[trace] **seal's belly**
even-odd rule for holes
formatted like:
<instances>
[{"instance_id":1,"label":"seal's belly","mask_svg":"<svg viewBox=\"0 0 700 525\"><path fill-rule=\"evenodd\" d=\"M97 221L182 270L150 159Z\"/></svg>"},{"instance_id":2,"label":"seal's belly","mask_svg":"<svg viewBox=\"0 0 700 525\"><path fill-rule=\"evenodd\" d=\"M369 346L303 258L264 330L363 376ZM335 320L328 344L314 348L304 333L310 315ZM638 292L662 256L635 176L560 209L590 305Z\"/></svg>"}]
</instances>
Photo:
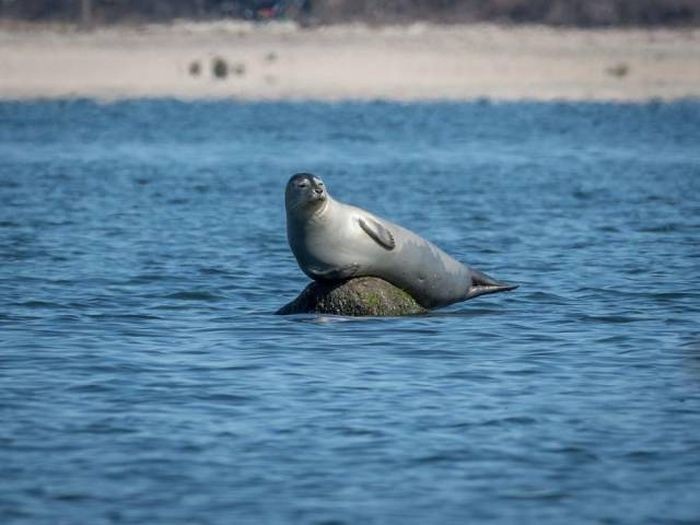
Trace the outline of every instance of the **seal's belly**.
<instances>
[{"instance_id":1,"label":"seal's belly","mask_svg":"<svg viewBox=\"0 0 700 525\"><path fill-rule=\"evenodd\" d=\"M310 234L306 239L304 252L307 266L315 268L323 272L327 272L335 270L341 270L350 266L354 266L358 269L366 268L369 262L382 255L377 253L373 241L357 228L348 227L331 234L317 235Z\"/></svg>"},{"instance_id":2,"label":"seal's belly","mask_svg":"<svg viewBox=\"0 0 700 525\"><path fill-rule=\"evenodd\" d=\"M305 234L299 245L299 249L292 249L301 267L311 278L319 280L339 279L367 274L362 272L371 262L384 254L378 253L374 242L361 231L360 227L349 220L343 224L329 224L322 230L316 230L312 229Z\"/></svg>"}]
</instances>

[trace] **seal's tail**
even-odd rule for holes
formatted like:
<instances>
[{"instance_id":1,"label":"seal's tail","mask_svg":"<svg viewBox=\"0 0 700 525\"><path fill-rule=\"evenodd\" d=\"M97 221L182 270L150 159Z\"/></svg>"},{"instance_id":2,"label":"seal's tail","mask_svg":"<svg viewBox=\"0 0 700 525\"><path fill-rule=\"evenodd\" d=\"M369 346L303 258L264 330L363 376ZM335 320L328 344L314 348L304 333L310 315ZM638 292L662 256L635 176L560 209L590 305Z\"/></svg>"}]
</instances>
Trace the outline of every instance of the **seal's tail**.
<instances>
[{"instance_id":1,"label":"seal's tail","mask_svg":"<svg viewBox=\"0 0 700 525\"><path fill-rule=\"evenodd\" d=\"M482 295L513 290L519 286L500 282L479 271L470 268L472 280L469 290L465 299L470 299Z\"/></svg>"}]
</instances>

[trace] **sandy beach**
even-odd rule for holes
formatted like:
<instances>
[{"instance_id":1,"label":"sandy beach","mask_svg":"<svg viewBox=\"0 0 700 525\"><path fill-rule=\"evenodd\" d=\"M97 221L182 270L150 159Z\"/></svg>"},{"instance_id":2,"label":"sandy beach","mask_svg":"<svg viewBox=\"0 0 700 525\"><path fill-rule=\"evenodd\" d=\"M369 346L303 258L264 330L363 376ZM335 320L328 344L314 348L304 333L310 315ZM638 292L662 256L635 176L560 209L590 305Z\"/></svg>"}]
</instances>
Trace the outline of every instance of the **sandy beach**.
<instances>
[{"instance_id":1,"label":"sandy beach","mask_svg":"<svg viewBox=\"0 0 700 525\"><path fill-rule=\"evenodd\" d=\"M0 99L79 97L114 99L138 97L227 98L254 100L305 99L331 100L352 99L432 100L437 99L467 100L484 97L496 100L638 100L700 97L700 30L633 29L583 30L528 26L506 27L494 25L440 26L425 24L376 28L358 25L332 26L304 29L290 23L258 25L236 22L178 23L172 25L102 28L87 32L59 26L0 26Z\"/></svg>"}]
</instances>

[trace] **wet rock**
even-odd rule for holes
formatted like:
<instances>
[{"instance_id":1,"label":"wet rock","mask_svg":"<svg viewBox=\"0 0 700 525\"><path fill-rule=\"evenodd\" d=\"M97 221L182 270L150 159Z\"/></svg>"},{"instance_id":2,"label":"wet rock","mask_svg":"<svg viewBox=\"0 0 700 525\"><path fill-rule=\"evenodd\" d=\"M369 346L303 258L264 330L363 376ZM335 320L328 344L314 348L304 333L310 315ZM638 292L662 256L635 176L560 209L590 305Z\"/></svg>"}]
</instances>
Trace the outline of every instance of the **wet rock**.
<instances>
[{"instance_id":1,"label":"wet rock","mask_svg":"<svg viewBox=\"0 0 700 525\"><path fill-rule=\"evenodd\" d=\"M385 281L374 277L360 277L341 282L327 283L312 282L302 291L298 297L277 311L278 315L310 313L351 316L390 316L413 315L427 312L409 294Z\"/></svg>"}]
</instances>

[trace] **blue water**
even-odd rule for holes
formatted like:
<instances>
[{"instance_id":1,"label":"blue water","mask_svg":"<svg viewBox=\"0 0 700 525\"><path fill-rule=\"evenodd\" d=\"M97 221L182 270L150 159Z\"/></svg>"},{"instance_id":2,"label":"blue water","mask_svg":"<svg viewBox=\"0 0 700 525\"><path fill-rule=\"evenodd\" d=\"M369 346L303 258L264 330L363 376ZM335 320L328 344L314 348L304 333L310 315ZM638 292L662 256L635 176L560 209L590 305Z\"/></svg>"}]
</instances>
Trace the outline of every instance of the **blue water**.
<instances>
[{"instance_id":1,"label":"blue water","mask_svg":"<svg viewBox=\"0 0 700 525\"><path fill-rule=\"evenodd\" d=\"M56 524L407 523L519 523L692 524L700 522L700 102L632 104L496 103L184 103L164 100L99 104L87 101L0 103L0 522ZM307 284L286 243L282 194L288 177L299 170L322 175L335 198L364 207L421 233L461 260L496 277L522 285L516 292L479 298L419 317L372 319L272 315Z\"/></svg>"}]
</instances>

